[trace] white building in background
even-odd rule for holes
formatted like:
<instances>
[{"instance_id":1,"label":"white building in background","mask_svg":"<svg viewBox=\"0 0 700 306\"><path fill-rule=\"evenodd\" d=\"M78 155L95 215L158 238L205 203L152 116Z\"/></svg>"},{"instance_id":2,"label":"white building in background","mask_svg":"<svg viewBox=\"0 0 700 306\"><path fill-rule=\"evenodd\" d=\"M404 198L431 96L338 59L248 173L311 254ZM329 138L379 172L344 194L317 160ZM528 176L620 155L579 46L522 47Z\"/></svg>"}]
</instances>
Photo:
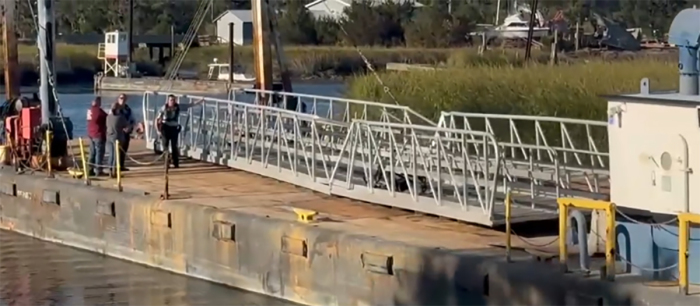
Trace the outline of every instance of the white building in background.
<instances>
[{"instance_id":1,"label":"white building in background","mask_svg":"<svg viewBox=\"0 0 700 306\"><path fill-rule=\"evenodd\" d=\"M349 7L354 0L317 0L310 3L305 6L311 13L314 17L318 18L323 17L329 17L336 18L341 17L345 8ZM400 3L409 2L413 3L415 7L423 7L424 5L414 0L371 0L377 4L389 1Z\"/></svg>"},{"instance_id":2,"label":"white building in background","mask_svg":"<svg viewBox=\"0 0 700 306\"><path fill-rule=\"evenodd\" d=\"M250 10L227 10L214 19L217 39L221 43L228 43L229 37L229 24L234 23L234 32L233 34L234 44L239 45L247 45L252 43L253 37L253 31L252 14Z\"/></svg>"}]
</instances>

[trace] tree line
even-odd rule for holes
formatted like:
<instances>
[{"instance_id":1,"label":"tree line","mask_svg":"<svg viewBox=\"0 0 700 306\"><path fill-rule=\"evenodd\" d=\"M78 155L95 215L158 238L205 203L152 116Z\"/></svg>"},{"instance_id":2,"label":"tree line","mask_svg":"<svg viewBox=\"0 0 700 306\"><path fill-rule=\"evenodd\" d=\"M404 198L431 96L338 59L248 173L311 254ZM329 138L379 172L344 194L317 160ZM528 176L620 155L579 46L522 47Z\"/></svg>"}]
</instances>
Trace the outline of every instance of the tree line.
<instances>
[{"instance_id":1,"label":"tree line","mask_svg":"<svg viewBox=\"0 0 700 306\"><path fill-rule=\"evenodd\" d=\"M291 44L404 46L419 47L444 47L468 43L465 35L476 28L478 24L491 24L495 22L497 0L417 0L425 6L419 8L406 1L393 1L355 0L339 19L325 18L315 19L304 6L312 0L269 0L278 15L276 19L281 38ZM681 9L700 4L700 0L539 0L539 9L545 16L551 18L560 10L571 24L577 21L585 22L593 11L619 22L624 26L642 28L647 35L661 35L667 31L673 18ZM56 20L58 33L69 34L99 33L119 29L127 29L129 0L56 0ZM178 34L186 32L202 0L134 0L134 30L136 34L168 34L172 26ZM20 38L34 38L36 34L32 12L36 12L36 0L17 0L18 10L17 25ZM214 18L227 9L250 9L250 0L213 0L213 8L205 20L201 34L212 33ZM506 15L505 3L513 1L504 1L500 10L501 22Z\"/></svg>"}]
</instances>

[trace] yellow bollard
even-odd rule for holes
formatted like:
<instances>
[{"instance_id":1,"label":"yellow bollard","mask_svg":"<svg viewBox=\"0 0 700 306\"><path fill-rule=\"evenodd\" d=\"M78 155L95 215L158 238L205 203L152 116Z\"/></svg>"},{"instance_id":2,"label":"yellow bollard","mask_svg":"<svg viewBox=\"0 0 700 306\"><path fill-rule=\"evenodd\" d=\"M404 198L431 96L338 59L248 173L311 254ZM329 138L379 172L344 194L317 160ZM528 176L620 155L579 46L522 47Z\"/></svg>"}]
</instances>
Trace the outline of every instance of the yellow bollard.
<instances>
[{"instance_id":1,"label":"yellow bollard","mask_svg":"<svg viewBox=\"0 0 700 306\"><path fill-rule=\"evenodd\" d=\"M559 257L560 267L564 272L568 272L567 261L568 253L567 244L568 216L568 212L569 206L565 205L560 202L558 207L559 211Z\"/></svg>"},{"instance_id":2,"label":"yellow bollard","mask_svg":"<svg viewBox=\"0 0 700 306\"><path fill-rule=\"evenodd\" d=\"M117 139L115 142L115 165L116 171L117 187L120 192L123 191L122 184L121 174L120 161L121 150L120 145L120 143Z\"/></svg>"},{"instance_id":3,"label":"yellow bollard","mask_svg":"<svg viewBox=\"0 0 700 306\"><path fill-rule=\"evenodd\" d=\"M604 211L606 214L606 258L605 277L609 280L614 280L615 276L615 248L616 242L615 227L616 223L615 219L616 211L615 204L611 202L585 199L569 198L558 198L559 218L559 258L562 268L566 273L567 267L567 262L568 252L566 243L567 239L568 221L569 216L568 213L569 208L573 208Z\"/></svg>"},{"instance_id":4,"label":"yellow bollard","mask_svg":"<svg viewBox=\"0 0 700 306\"><path fill-rule=\"evenodd\" d=\"M511 205L512 200L510 191L506 195L505 204L505 208L506 230L506 261L511 263L511 235L512 231L511 226Z\"/></svg>"},{"instance_id":5,"label":"yellow bollard","mask_svg":"<svg viewBox=\"0 0 700 306\"><path fill-rule=\"evenodd\" d=\"M51 177L52 175L51 151L51 146L52 134L50 130L47 130L46 133L46 156L47 166L48 176Z\"/></svg>"},{"instance_id":6,"label":"yellow bollard","mask_svg":"<svg viewBox=\"0 0 700 306\"><path fill-rule=\"evenodd\" d=\"M82 168L84 180L86 185L89 185L89 173L87 167L87 161L85 156L84 143L82 138L79 138L79 147L81 155Z\"/></svg>"},{"instance_id":7,"label":"yellow bollard","mask_svg":"<svg viewBox=\"0 0 700 306\"><path fill-rule=\"evenodd\" d=\"M688 267L689 245L690 233L689 233L691 224L700 224L700 214L686 213L680 213L678 216L679 229L678 238L679 251L678 252L679 292L684 295L689 295L689 274Z\"/></svg>"},{"instance_id":8,"label":"yellow bollard","mask_svg":"<svg viewBox=\"0 0 700 306\"><path fill-rule=\"evenodd\" d=\"M615 279L616 270L615 266L616 256L616 207L614 203L609 203L606 209L603 210L606 212L606 224L607 222L606 231L606 265L607 279L611 281Z\"/></svg>"}]
</instances>

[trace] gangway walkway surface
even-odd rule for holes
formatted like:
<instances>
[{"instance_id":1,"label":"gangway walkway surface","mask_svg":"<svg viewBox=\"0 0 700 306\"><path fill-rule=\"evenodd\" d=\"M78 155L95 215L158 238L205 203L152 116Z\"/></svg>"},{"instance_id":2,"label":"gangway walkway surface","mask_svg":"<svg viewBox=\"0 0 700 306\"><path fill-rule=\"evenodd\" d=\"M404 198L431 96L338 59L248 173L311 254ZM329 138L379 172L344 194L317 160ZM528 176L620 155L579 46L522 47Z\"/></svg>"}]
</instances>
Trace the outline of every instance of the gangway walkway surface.
<instances>
[{"instance_id":1,"label":"gangway walkway surface","mask_svg":"<svg viewBox=\"0 0 700 306\"><path fill-rule=\"evenodd\" d=\"M443 113L438 123L433 122L407 107L374 102L301 94L254 90L248 90L245 95L236 94L229 100L195 96L177 95L183 104L205 99L201 107L191 108L181 114L181 154L194 159L242 170L327 194L490 226L504 224L504 202L506 190L511 190L516 194L512 222L521 222L556 218L556 198L564 196L594 198L607 198L607 153L598 149L596 134L605 131L605 122L586 121L558 118L458 113ZM155 118L170 92L147 92L142 96L147 145L152 149L159 149L158 134L154 127ZM591 139L584 148L574 136ZM561 139L551 140L555 131ZM557 125L556 131L546 125ZM500 133L505 129L509 138Z\"/></svg>"}]
</instances>

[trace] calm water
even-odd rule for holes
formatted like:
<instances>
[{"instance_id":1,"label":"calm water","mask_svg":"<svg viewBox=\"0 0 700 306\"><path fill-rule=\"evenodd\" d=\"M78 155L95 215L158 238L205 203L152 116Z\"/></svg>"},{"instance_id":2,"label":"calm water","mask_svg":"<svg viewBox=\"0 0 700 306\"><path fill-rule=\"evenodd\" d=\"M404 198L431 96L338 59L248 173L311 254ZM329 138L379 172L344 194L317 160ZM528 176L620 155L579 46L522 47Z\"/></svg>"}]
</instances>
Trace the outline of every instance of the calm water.
<instances>
[{"instance_id":1,"label":"calm water","mask_svg":"<svg viewBox=\"0 0 700 306\"><path fill-rule=\"evenodd\" d=\"M214 306L231 305L281 305L290 306L295 304L195 279L173 274L80 250L45 242L10 232L0 230L0 306L89 305L210 305Z\"/></svg>"},{"instance_id":2,"label":"calm water","mask_svg":"<svg viewBox=\"0 0 700 306\"><path fill-rule=\"evenodd\" d=\"M78 94L72 93L70 94L59 94L59 99L64 115L71 118L74 126L74 134L76 137L85 136L86 132L85 118L86 112L90 105L91 101L95 95L91 93L90 94L84 93ZM294 91L296 92L328 96L341 96L344 88L343 84L339 83L325 83L323 84L295 84ZM129 97L129 104L135 112L138 120L141 117L142 111L142 95L132 94ZM103 102L103 107L109 107L107 106L117 99L118 92L107 93L102 94ZM221 99L226 97L217 97Z\"/></svg>"},{"instance_id":3,"label":"calm water","mask_svg":"<svg viewBox=\"0 0 700 306\"><path fill-rule=\"evenodd\" d=\"M134 264L46 242L9 232L0 230L0 306L87 305L211 305L215 306L228 305L295 305L283 301L157 270ZM64 114L73 120L75 137L84 136L86 132L85 113L94 94L59 94L59 98ZM306 93L333 96L341 96L343 88L342 84L318 84L314 85L295 85L295 91ZM141 115L141 95L130 95L130 104L137 114ZM116 96L116 92L111 95L103 95L104 104L111 102Z\"/></svg>"}]
</instances>

